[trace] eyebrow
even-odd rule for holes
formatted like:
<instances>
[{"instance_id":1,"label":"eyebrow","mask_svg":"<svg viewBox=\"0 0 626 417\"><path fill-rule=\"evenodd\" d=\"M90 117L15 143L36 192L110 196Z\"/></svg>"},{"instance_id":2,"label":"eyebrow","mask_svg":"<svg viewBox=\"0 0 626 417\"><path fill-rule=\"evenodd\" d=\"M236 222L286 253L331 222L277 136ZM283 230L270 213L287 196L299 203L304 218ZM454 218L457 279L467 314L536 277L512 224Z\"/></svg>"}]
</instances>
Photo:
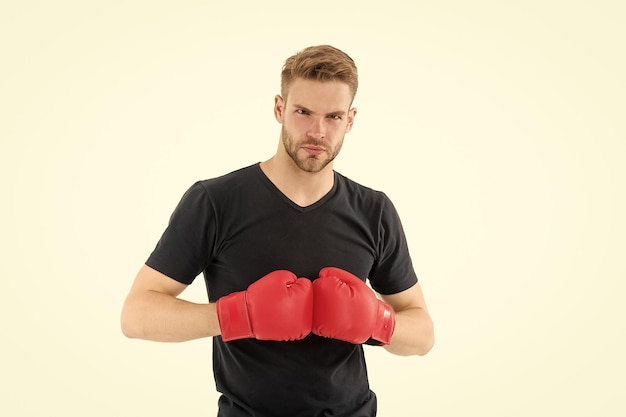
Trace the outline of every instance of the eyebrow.
<instances>
[{"instance_id":1,"label":"eyebrow","mask_svg":"<svg viewBox=\"0 0 626 417\"><path fill-rule=\"evenodd\" d=\"M346 112L342 110L338 110L336 111L332 111L325 114L328 115L337 115L342 116L346 114ZM305 106L297 104L293 104L295 108L304 110L310 113L316 113L309 109Z\"/></svg>"}]
</instances>

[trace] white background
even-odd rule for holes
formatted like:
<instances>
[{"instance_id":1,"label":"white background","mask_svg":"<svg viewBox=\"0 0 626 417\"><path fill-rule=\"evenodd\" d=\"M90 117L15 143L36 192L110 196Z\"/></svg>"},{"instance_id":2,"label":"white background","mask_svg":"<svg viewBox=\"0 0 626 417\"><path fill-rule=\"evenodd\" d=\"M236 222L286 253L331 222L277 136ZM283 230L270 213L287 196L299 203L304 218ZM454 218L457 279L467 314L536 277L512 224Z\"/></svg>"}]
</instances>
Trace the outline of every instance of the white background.
<instances>
[{"instance_id":1,"label":"white background","mask_svg":"<svg viewBox=\"0 0 626 417\"><path fill-rule=\"evenodd\" d=\"M328 43L347 51L358 63L361 85L355 104L360 111L335 168L358 182L383 190L393 199L403 220L414 262L436 325L437 346L425 357L395 357L380 349L367 347L371 384L379 397L380 416L625 416L625 251L626 63L624 51L626 9L622 1L456 1L312 2L106 1L27 1L0 5L0 275L2 282L0 325L2 335L0 415L13 416L197 416L216 415L217 396L211 374L211 340L166 344L124 339L119 328L120 308L135 274L156 243L182 193L196 180L217 176L270 157L277 147L279 128L272 115L273 96L279 91L279 72L285 58L308 45ZM207 298L200 278L182 296L200 302Z\"/></svg>"}]
</instances>

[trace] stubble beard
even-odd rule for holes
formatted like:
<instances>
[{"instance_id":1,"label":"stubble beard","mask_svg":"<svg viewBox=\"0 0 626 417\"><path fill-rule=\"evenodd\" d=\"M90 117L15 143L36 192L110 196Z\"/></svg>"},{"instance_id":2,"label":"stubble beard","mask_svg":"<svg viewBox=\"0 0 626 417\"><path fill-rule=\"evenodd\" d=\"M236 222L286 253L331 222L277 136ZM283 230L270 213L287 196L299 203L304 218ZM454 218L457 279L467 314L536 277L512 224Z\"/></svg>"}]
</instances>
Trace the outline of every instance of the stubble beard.
<instances>
[{"instance_id":1,"label":"stubble beard","mask_svg":"<svg viewBox=\"0 0 626 417\"><path fill-rule=\"evenodd\" d=\"M343 138L335 148L330 148L327 142L313 139L308 139L301 142L296 141L294 137L288 133L283 125L281 133L282 142L285 150L295 164L300 170L310 173L316 173L321 171L333 161L339 153L343 143ZM326 151L319 155L307 155L303 157L298 157L298 152L303 145L309 145L323 147Z\"/></svg>"}]
</instances>

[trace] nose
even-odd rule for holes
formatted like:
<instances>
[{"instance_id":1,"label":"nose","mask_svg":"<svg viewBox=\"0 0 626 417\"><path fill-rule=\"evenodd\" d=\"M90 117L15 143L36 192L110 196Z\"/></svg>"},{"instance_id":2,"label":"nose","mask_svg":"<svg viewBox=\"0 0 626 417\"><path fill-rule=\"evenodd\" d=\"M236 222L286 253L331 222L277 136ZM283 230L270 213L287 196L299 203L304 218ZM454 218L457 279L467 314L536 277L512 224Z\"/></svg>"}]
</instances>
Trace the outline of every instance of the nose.
<instances>
[{"instance_id":1,"label":"nose","mask_svg":"<svg viewBox=\"0 0 626 417\"><path fill-rule=\"evenodd\" d=\"M311 117L311 123L308 130L307 134L310 138L318 140L324 139L326 136L326 125L324 117Z\"/></svg>"}]
</instances>

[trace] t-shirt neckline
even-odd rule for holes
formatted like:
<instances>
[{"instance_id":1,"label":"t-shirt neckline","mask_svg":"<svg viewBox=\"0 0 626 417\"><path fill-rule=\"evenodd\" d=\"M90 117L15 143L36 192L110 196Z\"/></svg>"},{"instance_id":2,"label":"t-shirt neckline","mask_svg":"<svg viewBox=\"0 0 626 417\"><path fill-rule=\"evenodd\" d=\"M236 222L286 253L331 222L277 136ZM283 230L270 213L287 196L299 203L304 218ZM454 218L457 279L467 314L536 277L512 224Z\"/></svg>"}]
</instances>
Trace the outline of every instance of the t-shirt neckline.
<instances>
[{"instance_id":1,"label":"t-shirt neckline","mask_svg":"<svg viewBox=\"0 0 626 417\"><path fill-rule=\"evenodd\" d=\"M285 202L294 209L301 212L306 212L311 211L325 204L334 195L338 185L338 177L337 172L333 171L334 176L332 188L323 196L315 202L307 206L300 206L285 195L267 176L260 167L260 161L254 165L257 172L264 183Z\"/></svg>"}]
</instances>

